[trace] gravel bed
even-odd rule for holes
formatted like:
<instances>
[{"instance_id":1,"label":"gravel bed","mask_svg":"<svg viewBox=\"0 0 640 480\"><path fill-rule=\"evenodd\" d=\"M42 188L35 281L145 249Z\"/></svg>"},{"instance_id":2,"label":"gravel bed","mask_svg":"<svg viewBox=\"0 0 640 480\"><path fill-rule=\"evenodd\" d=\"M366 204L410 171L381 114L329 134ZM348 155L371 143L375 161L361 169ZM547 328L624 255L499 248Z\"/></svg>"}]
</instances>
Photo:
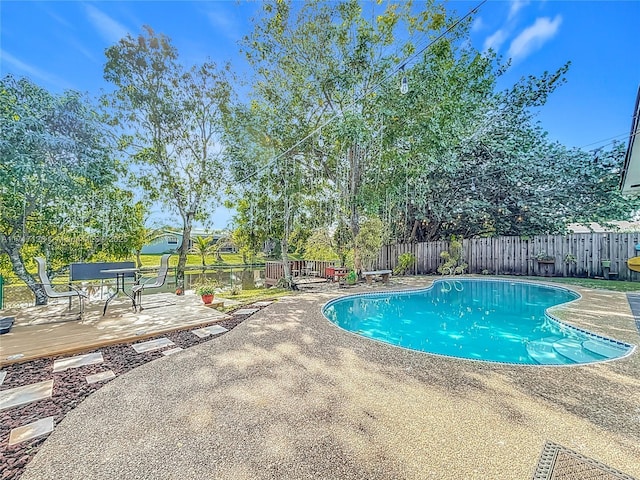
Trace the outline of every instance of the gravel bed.
<instances>
[{"instance_id":1,"label":"gravel bed","mask_svg":"<svg viewBox=\"0 0 640 480\"><path fill-rule=\"evenodd\" d=\"M51 398L34 402L0 412L0 480L16 480L21 476L28 463L32 459L46 439L48 435L41 436L12 446L8 445L11 430L43 418L54 416L54 425L59 424L66 414L73 409L87 397L102 387L107 382L87 383L85 378L89 375L110 370L118 376L152 360L163 357L162 350L137 354L131 346L134 342L128 342L80 352L74 355L101 352L104 358L104 363L74 368L62 372L52 373L54 360L68 357L71 355L62 355L13 364L2 368L7 374L0 390L5 390L54 378L53 394ZM199 339L191 330L211 325L219 325L230 331L251 315L234 315L230 312L233 318L201 325L184 330L170 332L144 339L144 341L165 337L172 341L176 346L185 349L216 338L227 332ZM265 308L249 306L256 309ZM245 306L238 308L249 308Z\"/></svg>"}]
</instances>

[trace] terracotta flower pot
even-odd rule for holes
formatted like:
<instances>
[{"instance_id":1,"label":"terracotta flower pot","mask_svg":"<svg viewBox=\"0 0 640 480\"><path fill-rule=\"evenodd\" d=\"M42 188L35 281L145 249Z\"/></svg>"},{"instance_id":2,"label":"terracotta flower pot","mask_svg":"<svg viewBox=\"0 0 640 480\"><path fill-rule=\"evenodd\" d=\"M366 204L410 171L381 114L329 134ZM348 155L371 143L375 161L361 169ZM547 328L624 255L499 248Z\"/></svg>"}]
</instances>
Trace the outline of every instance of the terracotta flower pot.
<instances>
[{"instance_id":1,"label":"terracotta flower pot","mask_svg":"<svg viewBox=\"0 0 640 480\"><path fill-rule=\"evenodd\" d=\"M205 305L206 304L211 304L214 298L214 294L205 294L207 295L202 295L201 297Z\"/></svg>"}]
</instances>

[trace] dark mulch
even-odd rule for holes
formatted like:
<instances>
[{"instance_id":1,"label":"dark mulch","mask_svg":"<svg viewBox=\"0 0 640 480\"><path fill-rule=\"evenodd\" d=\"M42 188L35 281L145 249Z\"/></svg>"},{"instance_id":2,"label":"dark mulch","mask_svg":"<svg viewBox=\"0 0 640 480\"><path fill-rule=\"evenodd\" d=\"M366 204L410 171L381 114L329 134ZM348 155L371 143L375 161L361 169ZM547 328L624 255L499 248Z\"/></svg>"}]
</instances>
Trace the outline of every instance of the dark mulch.
<instances>
[{"instance_id":1,"label":"dark mulch","mask_svg":"<svg viewBox=\"0 0 640 480\"><path fill-rule=\"evenodd\" d=\"M101 351L104 358L104 364L86 366L56 373L52 373L54 360L67 357L68 355L57 356L9 365L2 369L8 373L0 390L4 390L47 380L54 378L53 394L50 399L38 401L0 412L0 480L14 480L20 477L29 461L37 452L48 436L43 436L11 446L8 445L11 430L46 417L54 416L54 425L58 424L68 412L77 406L88 396L103 386L107 382L100 382L89 385L84 377L93 374L111 370L118 376L145 363L163 356L160 350L139 354L130 347L134 341L80 352L73 355L77 355ZM245 320L250 315L235 315L231 312L232 318L183 330L163 334L145 339L145 341L163 337L169 338L176 346L187 348L216 338L225 333L200 339L190 331L194 329L216 324L230 330Z\"/></svg>"}]
</instances>

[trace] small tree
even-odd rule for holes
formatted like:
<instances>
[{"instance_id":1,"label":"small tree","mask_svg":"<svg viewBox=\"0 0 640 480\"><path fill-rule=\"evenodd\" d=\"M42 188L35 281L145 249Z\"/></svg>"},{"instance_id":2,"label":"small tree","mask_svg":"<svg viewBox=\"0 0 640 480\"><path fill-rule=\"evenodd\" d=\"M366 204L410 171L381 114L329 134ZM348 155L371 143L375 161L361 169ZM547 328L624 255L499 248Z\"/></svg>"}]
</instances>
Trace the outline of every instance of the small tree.
<instances>
[{"instance_id":1,"label":"small tree","mask_svg":"<svg viewBox=\"0 0 640 480\"><path fill-rule=\"evenodd\" d=\"M206 256L214 252L214 246L212 237L210 236L205 237L201 236L196 236L193 241L193 244L191 249L191 253L197 254L201 257L201 261L203 272L206 266Z\"/></svg>"},{"instance_id":2,"label":"small tree","mask_svg":"<svg viewBox=\"0 0 640 480\"><path fill-rule=\"evenodd\" d=\"M221 255L221 252L223 248L227 247L233 243L230 236L226 234L222 234L215 242L212 242L212 250L216 257L216 261L221 263L224 261Z\"/></svg>"},{"instance_id":3,"label":"small tree","mask_svg":"<svg viewBox=\"0 0 640 480\"><path fill-rule=\"evenodd\" d=\"M332 242L329 233L326 229L317 229L308 238L304 247L306 259L327 260L335 258L334 250L332 247Z\"/></svg>"},{"instance_id":4,"label":"small tree","mask_svg":"<svg viewBox=\"0 0 640 480\"><path fill-rule=\"evenodd\" d=\"M352 238L351 231L343 221L339 221L333 236L331 245L334 251L340 260L340 263L342 267L346 266L347 258L349 254L349 246L352 242Z\"/></svg>"},{"instance_id":5,"label":"small tree","mask_svg":"<svg viewBox=\"0 0 640 480\"><path fill-rule=\"evenodd\" d=\"M368 269L372 268L374 262L378 259L384 238L384 225L380 218L375 217L365 219L360 226L358 234L355 239L356 252L359 254L360 265L355 264L356 270Z\"/></svg>"}]
</instances>

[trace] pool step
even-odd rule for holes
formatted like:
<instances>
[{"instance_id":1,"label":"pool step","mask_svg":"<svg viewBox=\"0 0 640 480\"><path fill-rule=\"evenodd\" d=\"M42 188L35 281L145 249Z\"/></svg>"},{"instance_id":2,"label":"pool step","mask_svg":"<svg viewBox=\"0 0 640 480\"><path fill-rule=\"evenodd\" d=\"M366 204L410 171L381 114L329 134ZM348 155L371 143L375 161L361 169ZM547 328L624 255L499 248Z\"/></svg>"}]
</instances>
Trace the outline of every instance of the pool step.
<instances>
[{"instance_id":1,"label":"pool step","mask_svg":"<svg viewBox=\"0 0 640 480\"><path fill-rule=\"evenodd\" d=\"M538 363L542 365L552 365L569 364L573 363L570 359L558 354L552 345L561 338L559 337L548 337L538 341L532 341L527 344L527 351L530 357L534 359Z\"/></svg>"},{"instance_id":2,"label":"pool step","mask_svg":"<svg viewBox=\"0 0 640 480\"><path fill-rule=\"evenodd\" d=\"M601 341L587 340L582 343L583 348L589 351L604 357L607 358L616 358L621 356L625 354L627 350L626 348L610 343L604 343Z\"/></svg>"},{"instance_id":3,"label":"pool step","mask_svg":"<svg viewBox=\"0 0 640 480\"><path fill-rule=\"evenodd\" d=\"M582 342L575 339L568 338L556 342L552 345L555 351L576 363L590 363L596 361L602 360L604 356L597 354L599 353L589 351L582 348Z\"/></svg>"}]
</instances>

